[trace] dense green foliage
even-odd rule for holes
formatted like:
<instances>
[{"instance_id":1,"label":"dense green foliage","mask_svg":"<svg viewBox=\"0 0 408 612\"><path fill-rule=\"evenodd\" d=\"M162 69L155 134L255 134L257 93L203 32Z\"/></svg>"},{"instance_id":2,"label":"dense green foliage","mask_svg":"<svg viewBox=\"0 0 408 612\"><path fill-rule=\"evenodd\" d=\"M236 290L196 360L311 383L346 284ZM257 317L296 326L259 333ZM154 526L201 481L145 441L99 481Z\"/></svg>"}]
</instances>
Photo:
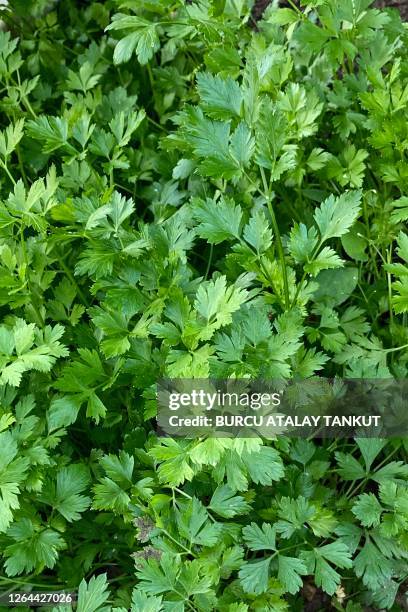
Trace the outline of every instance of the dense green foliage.
<instances>
[{"instance_id":1,"label":"dense green foliage","mask_svg":"<svg viewBox=\"0 0 408 612\"><path fill-rule=\"evenodd\" d=\"M408 373L408 235L404 225L408 218L408 76L407 31L397 12L371 9L369 0L304 0L302 10L270 7L256 27L252 22L248 0L136 0L80 1L15 0L5 16L8 30L0 33L1 126L0 141L0 513L1 589L22 588L22 584L76 589L81 582L79 612L101 610L230 612L304 610L309 593L319 593L326 610L401 609L408 564L408 472L406 440L202 440L159 439L154 432L155 386L158 377L309 377L315 374L356 378L406 377Z\"/></svg>"}]
</instances>

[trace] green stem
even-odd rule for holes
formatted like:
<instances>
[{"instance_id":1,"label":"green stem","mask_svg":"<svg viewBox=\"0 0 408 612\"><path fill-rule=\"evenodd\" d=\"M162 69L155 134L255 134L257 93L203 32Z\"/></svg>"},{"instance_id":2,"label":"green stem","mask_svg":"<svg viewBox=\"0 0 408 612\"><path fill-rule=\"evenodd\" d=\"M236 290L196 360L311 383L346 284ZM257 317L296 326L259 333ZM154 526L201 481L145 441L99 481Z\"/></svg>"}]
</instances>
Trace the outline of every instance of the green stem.
<instances>
[{"instance_id":1,"label":"green stem","mask_svg":"<svg viewBox=\"0 0 408 612\"><path fill-rule=\"evenodd\" d=\"M401 345L401 346L388 349L383 349L383 352L390 353L390 352L394 352L406 349L408 349L408 344L404 344L406 345Z\"/></svg>"},{"instance_id":2,"label":"green stem","mask_svg":"<svg viewBox=\"0 0 408 612\"><path fill-rule=\"evenodd\" d=\"M366 476L360 481L358 485L353 488L354 480L352 481L351 485L345 495L346 499L351 499L361 488L363 486L368 482L370 476Z\"/></svg>"},{"instance_id":3,"label":"green stem","mask_svg":"<svg viewBox=\"0 0 408 612\"><path fill-rule=\"evenodd\" d=\"M166 133L168 133L168 130L163 126L157 122L148 115L146 115L147 120L153 125Z\"/></svg>"},{"instance_id":4,"label":"green stem","mask_svg":"<svg viewBox=\"0 0 408 612\"><path fill-rule=\"evenodd\" d=\"M350 499L367 483L371 476L371 472L361 480L357 486L353 487L355 480L353 480L348 490L345 495L347 499ZM373 473L378 472L384 464L388 463L390 459L400 448L399 445L388 454L386 458L377 465Z\"/></svg>"},{"instance_id":5,"label":"green stem","mask_svg":"<svg viewBox=\"0 0 408 612\"><path fill-rule=\"evenodd\" d=\"M296 6L292 0L287 0L288 3L292 8L299 16L303 21L306 18L303 12Z\"/></svg>"},{"instance_id":6,"label":"green stem","mask_svg":"<svg viewBox=\"0 0 408 612\"><path fill-rule=\"evenodd\" d=\"M388 463L390 458L398 451L400 450L400 446L397 446L377 465L374 471L374 472L378 472L384 464Z\"/></svg>"},{"instance_id":7,"label":"green stem","mask_svg":"<svg viewBox=\"0 0 408 612\"><path fill-rule=\"evenodd\" d=\"M394 322L394 317L392 299L392 282L391 273L387 271L387 276L388 298L388 303L390 322L390 334L392 339L393 334ZM391 248L388 252L388 263L391 264L392 262L392 253Z\"/></svg>"},{"instance_id":8,"label":"green stem","mask_svg":"<svg viewBox=\"0 0 408 612\"><path fill-rule=\"evenodd\" d=\"M267 207L271 217L272 225L276 238L278 254L280 260L282 272L284 288L285 307L289 310L290 304L290 299L288 278L285 258L281 236L275 213L272 204L270 192L266 180L264 169L260 166L260 171L264 187L265 194L263 194L266 198Z\"/></svg>"},{"instance_id":9,"label":"green stem","mask_svg":"<svg viewBox=\"0 0 408 612\"><path fill-rule=\"evenodd\" d=\"M30 103L27 98L27 97L24 96L22 99L24 104L25 105L27 110L30 112L34 119L38 118L37 117L37 115L35 112L32 108Z\"/></svg>"},{"instance_id":10,"label":"green stem","mask_svg":"<svg viewBox=\"0 0 408 612\"><path fill-rule=\"evenodd\" d=\"M31 582L30 580L25 581L17 579L14 577L11 579L0 575L0 582L3 582L11 584L18 584L31 586L43 589L61 590L62 591L67 590L67 587L65 586L49 584L50 583L43 584Z\"/></svg>"},{"instance_id":11,"label":"green stem","mask_svg":"<svg viewBox=\"0 0 408 612\"><path fill-rule=\"evenodd\" d=\"M30 112L34 119L38 117L37 116L35 112L32 108L27 96L23 95L25 96L21 96L21 100L22 100L28 112ZM20 76L18 68L17 70L18 87L21 88L21 81ZM14 79L12 79L14 83L16 83Z\"/></svg>"},{"instance_id":12,"label":"green stem","mask_svg":"<svg viewBox=\"0 0 408 612\"><path fill-rule=\"evenodd\" d=\"M205 273L204 280L207 280L208 276L211 266L213 255L213 244L211 244L210 247L210 252Z\"/></svg>"},{"instance_id":13,"label":"green stem","mask_svg":"<svg viewBox=\"0 0 408 612\"><path fill-rule=\"evenodd\" d=\"M25 186L27 189L29 185L25 171L23 162L19 145L16 146L16 151L20 170L23 180Z\"/></svg>"},{"instance_id":14,"label":"green stem","mask_svg":"<svg viewBox=\"0 0 408 612\"><path fill-rule=\"evenodd\" d=\"M177 545L183 549L183 550L189 554L194 557L196 556L190 549L185 546L171 535L168 531L163 528L161 528L162 533L163 533L171 540Z\"/></svg>"},{"instance_id":15,"label":"green stem","mask_svg":"<svg viewBox=\"0 0 408 612\"><path fill-rule=\"evenodd\" d=\"M284 552L298 548L299 548L299 543L292 545L281 548L280 549L275 551L271 556L271 559L275 558L275 557ZM307 542L303 542L303 544L308 544Z\"/></svg>"},{"instance_id":16,"label":"green stem","mask_svg":"<svg viewBox=\"0 0 408 612\"><path fill-rule=\"evenodd\" d=\"M14 185L16 185L16 182L10 172L5 161L1 160L0 161L0 162L4 169L7 175L13 184Z\"/></svg>"},{"instance_id":17,"label":"green stem","mask_svg":"<svg viewBox=\"0 0 408 612\"><path fill-rule=\"evenodd\" d=\"M190 500L194 499L191 496L182 490L177 487L170 487L172 490L177 492L181 495L185 497Z\"/></svg>"}]
</instances>

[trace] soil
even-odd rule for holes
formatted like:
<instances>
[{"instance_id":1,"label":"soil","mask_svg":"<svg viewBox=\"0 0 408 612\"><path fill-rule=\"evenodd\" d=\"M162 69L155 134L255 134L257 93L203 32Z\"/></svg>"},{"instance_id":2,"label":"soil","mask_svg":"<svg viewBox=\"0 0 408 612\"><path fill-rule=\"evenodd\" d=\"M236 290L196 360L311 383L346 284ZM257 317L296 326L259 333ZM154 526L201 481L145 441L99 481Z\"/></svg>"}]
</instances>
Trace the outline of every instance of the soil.
<instances>
[{"instance_id":1,"label":"soil","mask_svg":"<svg viewBox=\"0 0 408 612\"><path fill-rule=\"evenodd\" d=\"M257 0L254 5L252 9L252 18L255 22L259 20L262 17L263 13L267 7L270 3L270 0Z\"/></svg>"},{"instance_id":2,"label":"soil","mask_svg":"<svg viewBox=\"0 0 408 612\"><path fill-rule=\"evenodd\" d=\"M402 19L408 21L408 0L376 0L373 6L380 8L390 7L399 9ZM270 4L271 0L256 0L253 7L252 12L252 17L255 22L261 18L264 11L269 4ZM287 3L283 0L279 3L283 6L287 6ZM298 0L294 0L296 4L300 4Z\"/></svg>"},{"instance_id":3,"label":"soil","mask_svg":"<svg viewBox=\"0 0 408 612\"><path fill-rule=\"evenodd\" d=\"M375 6L380 8L390 7L399 9L401 16L403 20L408 21L408 0L379 0L375 2Z\"/></svg>"}]
</instances>

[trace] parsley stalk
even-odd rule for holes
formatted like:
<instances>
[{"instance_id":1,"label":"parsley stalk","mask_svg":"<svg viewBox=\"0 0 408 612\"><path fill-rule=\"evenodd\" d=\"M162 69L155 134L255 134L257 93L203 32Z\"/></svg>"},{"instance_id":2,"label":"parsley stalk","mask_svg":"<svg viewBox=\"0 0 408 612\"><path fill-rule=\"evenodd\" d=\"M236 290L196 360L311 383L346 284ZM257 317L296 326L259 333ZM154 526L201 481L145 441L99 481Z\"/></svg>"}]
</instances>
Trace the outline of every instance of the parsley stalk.
<instances>
[{"instance_id":1,"label":"parsley stalk","mask_svg":"<svg viewBox=\"0 0 408 612\"><path fill-rule=\"evenodd\" d=\"M278 254L280 260L283 280L284 288L285 307L289 310L290 304L290 299L288 278L285 258L281 236L275 213L272 204L270 189L267 184L264 168L260 167L260 171L264 188L264 192L260 191L266 200L267 206L271 219L274 232L276 237Z\"/></svg>"}]
</instances>

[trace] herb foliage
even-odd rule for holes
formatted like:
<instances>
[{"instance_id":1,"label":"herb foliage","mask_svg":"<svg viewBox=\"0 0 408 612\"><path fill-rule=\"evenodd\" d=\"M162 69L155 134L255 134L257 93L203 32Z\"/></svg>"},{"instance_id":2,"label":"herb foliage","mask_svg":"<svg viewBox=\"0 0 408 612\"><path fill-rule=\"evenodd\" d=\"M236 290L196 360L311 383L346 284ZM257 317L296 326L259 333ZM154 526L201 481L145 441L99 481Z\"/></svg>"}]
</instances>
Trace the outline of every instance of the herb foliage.
<instances>
[{"instance_id":1,"label":"herb foliage","mask_svg":"<svg viewBox=\"0 0 408 612\"><path fill-rule=\"evenodd\" d=\"M8 28L0 33L1 128L0 133L0 538L2 587L79 588L78 610L231 612L303 610L308 591L322 590L333 609L357 612L366 608L399 610L407 578L408 538L407 440L358 439L317 442L302 440L179 440L157 437L151 422L155 415L155 383L159 377L309 377L315 374L356 378L406 377L408 373L408 192L408 83L407 30L396 11L371 9L369 0L303 0L302 9L270 7L254 29L248 0L115 0L86 2L35 0L14 0L4 15Z\"/></svg>"}]
</instances>

